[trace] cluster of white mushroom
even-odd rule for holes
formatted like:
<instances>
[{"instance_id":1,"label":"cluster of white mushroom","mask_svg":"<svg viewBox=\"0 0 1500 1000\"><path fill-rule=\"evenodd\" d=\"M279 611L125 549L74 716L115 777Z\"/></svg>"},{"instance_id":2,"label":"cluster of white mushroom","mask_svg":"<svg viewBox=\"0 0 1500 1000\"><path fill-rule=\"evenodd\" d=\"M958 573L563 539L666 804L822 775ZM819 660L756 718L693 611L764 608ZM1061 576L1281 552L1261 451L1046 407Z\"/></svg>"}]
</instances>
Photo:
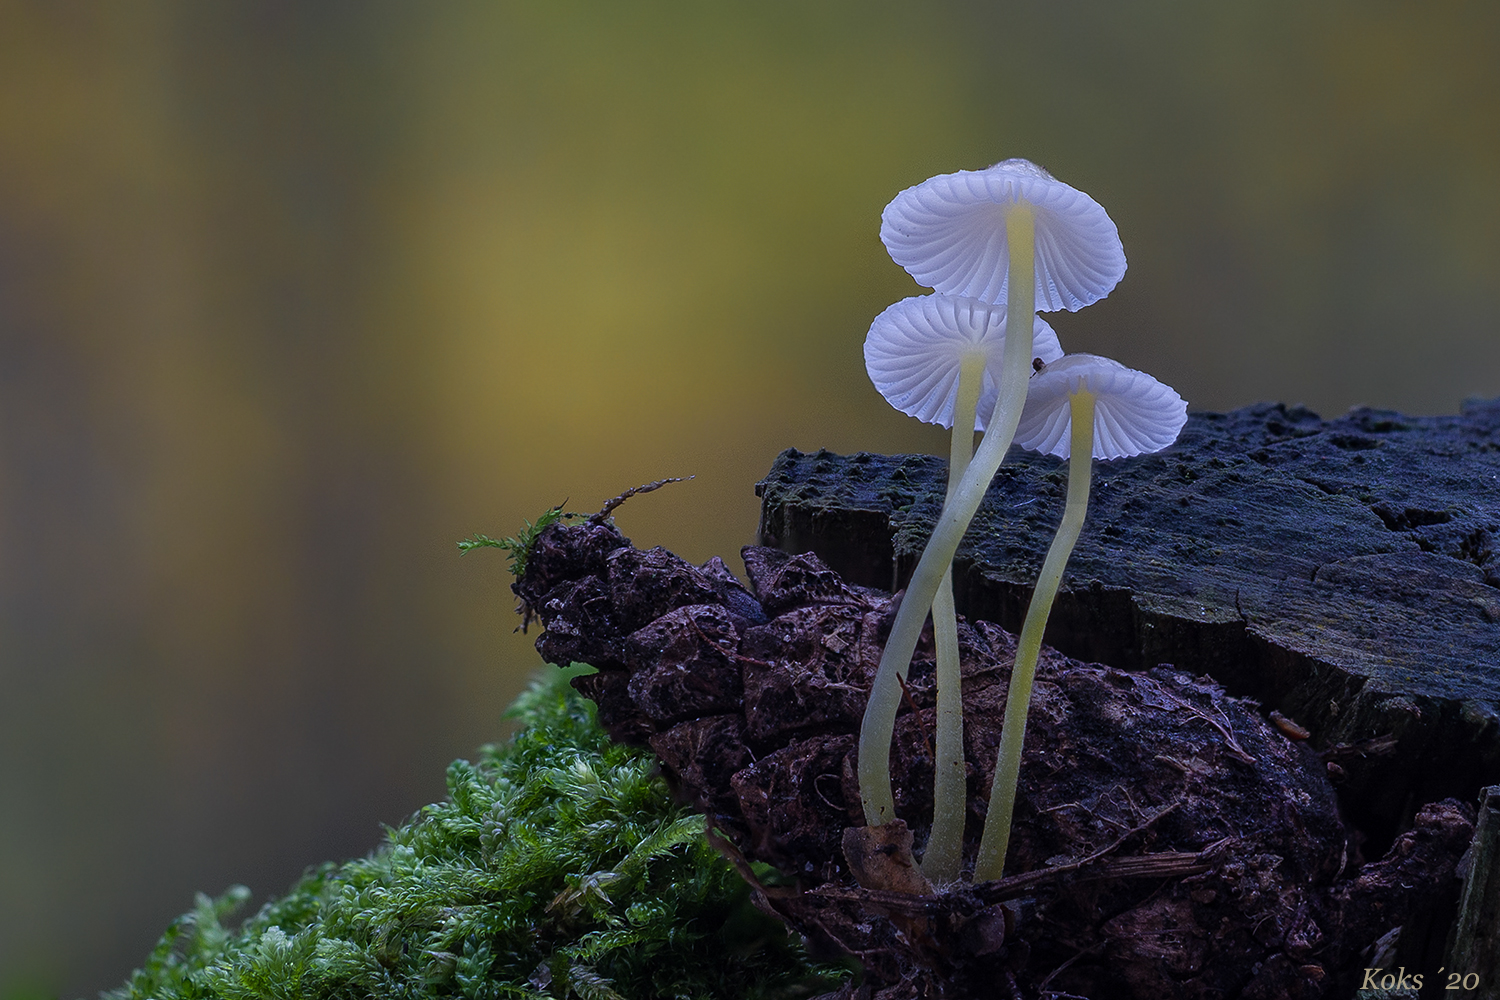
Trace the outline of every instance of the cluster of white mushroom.
<instances>
[{"instance_id":1,"label":"cluster of white mushroom","mask_svg":"<svg viewBox=\"0 0 1500 1000\"><path fill-rule=\"evenodd\" d=\"M959 878L967 797L962 732L962 701L950 565L959 543L1011 443L1070 460L1066 511L1034 590L1013 668L990 804L974 872L975 882L1001 877L1009 836L1027 712L1043 632L1062 574L1085 519L1092 459L1108 460L1160 450L1173 442L1186 421L1186 404L1175 392L1150 376L1087 353L1066 355L1038 311L1077 310L1107 295L1122 278L1126 263L1116 227L1098 203L1026 160L1011 159L984 170L939 175L900 193L883 212L881 237L894 260L934 293L901 300L875 318L865 344L866 367L876 387L898 411L953 430L947 499L894 620L864 715L858 754L858 774L866 822L875 827L895 819L888 755L903 682L929 611L933 615L937 664L937 712L933 826L922 861L923 873L936 885ZM973 431L985 432L976 451Z\"/></svg>"}]
</instances>

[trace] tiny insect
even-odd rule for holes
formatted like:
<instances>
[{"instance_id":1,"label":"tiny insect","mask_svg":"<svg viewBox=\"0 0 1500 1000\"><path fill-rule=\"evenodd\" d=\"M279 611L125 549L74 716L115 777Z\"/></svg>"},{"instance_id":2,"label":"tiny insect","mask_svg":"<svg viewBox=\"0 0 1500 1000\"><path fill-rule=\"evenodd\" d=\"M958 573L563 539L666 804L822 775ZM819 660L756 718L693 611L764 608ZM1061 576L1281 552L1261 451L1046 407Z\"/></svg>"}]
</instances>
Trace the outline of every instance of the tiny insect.
<instances>
[{"instance_id":1,"label":"tiny insect","mask_svg":"<svg viewBox=\"0 0 1500 1000\"><path fill-rule=\"evenodd\" d=\"M1033 374L1040 371L1046 364L1041 357L1034 357L1032 364L1033 370Z\"/></svg>"},{"instance_id":2,"label":"tiny insect","mask_svg":"<svg viewBox=\"0 0 1500 1000\"><path fill-rule=\"evenodd\" d=\"M1295 741L1301 741L1310 738L1311 732L1274 709L1270 714L1271 721L1284 735Z\"/></svg>"}]
</instances>

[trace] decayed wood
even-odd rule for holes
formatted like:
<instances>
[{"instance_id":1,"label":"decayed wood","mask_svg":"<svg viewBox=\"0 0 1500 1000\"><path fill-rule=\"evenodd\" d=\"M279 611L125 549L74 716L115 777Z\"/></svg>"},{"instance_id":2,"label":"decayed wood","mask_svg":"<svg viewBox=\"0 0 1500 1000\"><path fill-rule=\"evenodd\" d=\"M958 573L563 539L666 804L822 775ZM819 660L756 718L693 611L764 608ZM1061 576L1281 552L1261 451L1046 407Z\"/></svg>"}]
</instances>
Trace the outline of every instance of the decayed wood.
<instances>
[{"instance_id":1,"label":"decayed wood","mask_svg":"<svg viewBox=\"0 0 1500 1000\"><path fill-rule=\"evenodd\" d=\"M574 526L553 525L539 536L516 592L543 620L538 649L550 662L591 662L600 672L573 682L597 701L600 720L615 738L650 745L686 799L702 810L754 885L750 858L780 870L780 885L755 886L755 898L816 943L857 956L877 1000L995 995L998 985L1028 1000L1060 990L1073 996L1198 1000L1231 996L1293 1000L1346 996L1357 986L1364 949L1394 927L1448 924L1439 910L1474 828L1470 808L1453 800L1423 803L1378 862L1365 863L1328 780L1335 759L1352 767L1388 747L1388 741L1353 741L1324 756L1212 681L1174 668L1129 672L1042 652L1007 864L1013 880L933 887L906 884L932 811L932 760L927 738L935 713L932 639L924 634L907 682L908 706L898 718L891 759L897 811L916 836L869 837L854 780L857 727L895 607L891 594L849 585L813 555L747 547L748 591L717 558L698 568L663 550L637 551L605 521ZM995 624L958 622L969 779L965 858L974 858L992 776L1015 639Z\"/></svg>"},{"instance_id":2,"label":"decayed wood","mask_svg":"<svg viewBox=\"0 0 1500 1000\"><path fill-rule=\"evenodd\" d=\"M1096 466L1090 510L1048 627L1047 643L1077 658L1135 670L1169 662L1273 706L1330 756L1358 822L1392 837L1421 801L1448 794L1471 802L1482 784L1500 782L1500 558L1500 401L1471 403L1457 416L1415 417L1364 408L1326 422L1306 409L1263 404L1226 414L1193 413L1179 442L1163 453ZM792 552L812 551L851 581L889 589L901 585L919 554L943 501L947 463L937 457L787 452L757 488L763 499L761 542ZM996 477L957 557L954 578L959 612L1016 629L1062 511L1067 470L1054 459L1014 451ZM1393 745L1386 754L1351 751L1381 737Z\"/></svg>"}]
</instances>

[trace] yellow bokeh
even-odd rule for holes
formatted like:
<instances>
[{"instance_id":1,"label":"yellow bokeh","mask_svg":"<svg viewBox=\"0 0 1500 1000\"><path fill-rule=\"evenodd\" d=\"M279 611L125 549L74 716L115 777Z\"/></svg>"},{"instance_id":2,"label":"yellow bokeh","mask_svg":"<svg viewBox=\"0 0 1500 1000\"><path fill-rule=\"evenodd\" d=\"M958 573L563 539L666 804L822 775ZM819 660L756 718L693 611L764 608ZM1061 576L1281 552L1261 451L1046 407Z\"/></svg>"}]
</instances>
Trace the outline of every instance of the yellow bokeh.
<instances>
[{"instance_id":1,"label":"yellow bokeh","mask_svg":"<svg viewBox=\"0 0 1500 1000\"><path fill-rule=\"evenodd\" d=\"M0 736L1 852L29 863L0 866L0 989L33 980L75 995L117 984L193 894L245 881L263 901L310 863L368 850L388 823L441 794L443 764L502 732L498 715L538 660L515 627L503 557L454 549L469 534L508 535L558 501L588 511L630 486L671 475L697 478L628 502L617 519L637 543L730 561L756 530L754 484L782 448L945 452L945 437L890 410L865 378L860 347L870 320L894 299L920 292L878 243L879 212L891 195L929 175L1025 155L1097 198L1117 221L1131 267L1117 292L1086 311L1051 318L1064 344L1150 370L1202 410L1277 398L1334 414L1357 402L1424 413L1453 411L1466 394L1500 394L1500 59L1500 8L1478 3L936 3L598 3L292 4L142 0L129 5L0 0Z\"/></svg>"}]
</instances>

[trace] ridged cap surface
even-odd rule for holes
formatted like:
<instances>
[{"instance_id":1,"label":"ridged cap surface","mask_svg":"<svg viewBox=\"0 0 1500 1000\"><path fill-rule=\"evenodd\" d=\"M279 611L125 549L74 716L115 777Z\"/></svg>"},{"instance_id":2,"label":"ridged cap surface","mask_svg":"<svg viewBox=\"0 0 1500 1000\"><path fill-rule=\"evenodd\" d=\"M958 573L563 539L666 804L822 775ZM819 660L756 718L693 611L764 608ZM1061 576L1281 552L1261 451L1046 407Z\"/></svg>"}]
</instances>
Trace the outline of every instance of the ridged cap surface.
<instances>
[{"instance_id":1,"label":"ridged cap surface","mask_svg":"<svg viewBox=\"0 0 1500 1000\"><path fill-rule=\"evenodd\" d=\"M1107 460L1160 451L1175 441L1186 421L1186 403L1175 391L1146 373L1128 368L1113 360L1089 354L1070 354L1051 362L1031 377L1027 399L1013 443L1024 448L1063 458L1070 457L1072 420L1070 397L1083 383L1095 396L1093 459Z\"/></svg>"},{"instance_id":2,"label":"ridged cap surface","mask_svg":"<svg viewBox=\"0 0 1500 1000\"><path fill-rule=\"evenodd\" d=\"M876 388L896 409L925 422L952 428L961 366L965 354L976 349L986 358L974 430L983 431L995 405L1004 353L1006 306L958 296L936 294L907 298L888 307L873 321L863 348L867 370ZM1064 356L1055 333L1045 320L1034 318L1032 355L1047 362Z\"/></svg>"},{"instance_id":3,"label":"ridged cap surface","mask_svg":"<svg viewBox=\"0 0 1500 1000\"><path fill-rule=\"evenodd\" d=\"M1007 296L1009 260L1005 221L1007 210L1023 200L1035 208L1035 243L1036 307L1039 312L1080 309L1107 295L1123 277L1127 263L1115 224L1094 198L1054 178L1031 162L1013 158L983 170L938 175L899 193L882 213L881 238L893 259L923 285L938 292L1003 303Z\"/></svg>"}]
</instances>

